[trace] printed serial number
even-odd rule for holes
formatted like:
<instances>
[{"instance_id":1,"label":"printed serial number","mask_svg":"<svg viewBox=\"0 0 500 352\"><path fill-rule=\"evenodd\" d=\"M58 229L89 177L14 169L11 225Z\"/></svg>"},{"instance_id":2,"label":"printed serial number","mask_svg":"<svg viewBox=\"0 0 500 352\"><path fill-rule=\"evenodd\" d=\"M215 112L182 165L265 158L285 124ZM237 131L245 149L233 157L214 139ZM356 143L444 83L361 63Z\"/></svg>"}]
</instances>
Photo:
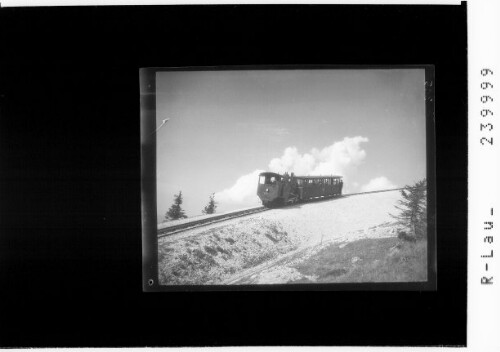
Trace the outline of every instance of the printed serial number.
<instances>
[{"instance_id":1,"label":"printed serial number","mask_svg":"<svg viewBox=\"0 0 500 352\"><path fill-rule=\"evenodd\" d=\"M487 81L483 81L480 86L484 93L480 99L481 103L485 104L481 110L480 114L482 118L492 118L494 115L491 104L495 100L492 96L491 89L494 88L492 81L491 76L493 76L493 71L488 68L484 68L481 70L481 74L483 77L487 77L490 79ZM486 123L480 122L480 131L486 134L480 138L481 145L493 145L493 137L486 133L493 131L493 126L492 122L488 121L483 121Z\"/></svg>"}]
</instances>

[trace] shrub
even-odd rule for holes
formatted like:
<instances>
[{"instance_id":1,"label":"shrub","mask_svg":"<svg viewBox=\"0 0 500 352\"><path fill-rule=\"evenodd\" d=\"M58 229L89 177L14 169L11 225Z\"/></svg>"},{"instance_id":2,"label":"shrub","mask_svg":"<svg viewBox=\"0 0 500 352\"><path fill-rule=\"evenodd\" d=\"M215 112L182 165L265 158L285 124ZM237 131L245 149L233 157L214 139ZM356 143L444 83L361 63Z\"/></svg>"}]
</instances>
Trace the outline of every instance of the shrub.
<instances>
[{"instance_id":1,"label":"shrub","mask_svg":"<svg viewBox=\"0 0 500 352\"><path fill-rule=\"evenodd\" d=\"M405 231L399 231L398 234L398 239L405 241L411 242L415 242L416 240L416 238L407 234Z\"/></svg>"},{"instance_id":2,"label":"shrub","mask_svg":"<svg viewBox=\"0 0 500 352\"><path fill-rule=\"evenodd\" d=\"M205 251L213 256L216 256L218 253L219 252L215 249L211 247L205 246L204 247Z\"/></svg>"}]
</instances>

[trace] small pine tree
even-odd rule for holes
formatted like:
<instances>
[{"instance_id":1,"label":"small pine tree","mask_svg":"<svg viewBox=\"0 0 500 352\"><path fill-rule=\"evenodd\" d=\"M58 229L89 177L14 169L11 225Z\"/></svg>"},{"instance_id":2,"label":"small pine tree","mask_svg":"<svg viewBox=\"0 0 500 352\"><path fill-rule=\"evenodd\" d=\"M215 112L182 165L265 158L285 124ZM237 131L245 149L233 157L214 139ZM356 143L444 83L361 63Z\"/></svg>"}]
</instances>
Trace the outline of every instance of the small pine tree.
<instances>
[{"instance_id":1,"label":"small pine tree","mask_svg":"<svg viewBox=\"0 0 500 352\"><path fill-rule=\"evenodd\" d=\"M214 214L217 206L216 204L217 204L214 199L215 195L213 192L212 194L209 198L209 202L207 206L205 206L204 210L201 212L204 214Z\"/></svg>"},{"instance_id":2,"label":"small pine tree","mask_svg":"<svg viewBox=\"0 0 500 352\"><path fill-rule=\"evenodd\" d=\"M183 218L187 218L187 217L184 212L184 211L181 207L182 201L183 203L182 197L182 193L183 192L179 191L179 194L174 196L174 203L170 208L165 215L165 219L168 221L169 220L175 220Z\"/></svg>"},{"instance_id":3,"label":"small pine tree","mask_svg":"<svg viewBox=\"0 0 500 352\"><path fill-rule=\"evenodd\" d=\"M399 206L395 206L399 211L398 215L389 214L394 218L397 219L397 223L407 228L414 239L425 237L426 233L427 219L427 186L426 179L417 182L412 186L406 186L401 192L402 199L398 201Z\"/></svg>"}]
</instances>

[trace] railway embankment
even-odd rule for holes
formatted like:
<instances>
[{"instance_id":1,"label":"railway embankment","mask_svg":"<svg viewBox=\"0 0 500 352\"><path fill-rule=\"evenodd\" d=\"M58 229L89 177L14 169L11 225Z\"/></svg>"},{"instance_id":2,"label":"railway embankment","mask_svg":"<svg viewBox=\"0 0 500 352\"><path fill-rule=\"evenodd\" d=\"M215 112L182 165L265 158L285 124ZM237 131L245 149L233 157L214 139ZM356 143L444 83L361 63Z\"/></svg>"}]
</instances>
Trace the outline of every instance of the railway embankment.
<instances>
[{"instance_id":1,"label":"railway embankment","mask_svg":"<svg viewBox=\"0 0 500 352\"><path fill-rule=\"evenodd\" d=\"M159 277L161 285L224 284L272 284L299 281L303 278L314 281L315 276L306 270L299 270L301 262L314 255L332 243L343 244L364 239L393 238L397 236L397 228L389 214L394 212L394 206L399 198L399 191L365 194L294 205L289 207L275 209L187 231L181 234L159 238Z\"/></svg>"},{"instance_id":2,"label":"railway embankment","mask_svg":"<svg viewBox=\"0 0 500 352\"><path fill-rule=\"evenodd\" d=\"M191 236L184 236L180 238L173 238L167 237L159 239L159 275L161 284L177 285L182 284L217 284L236 273L268 261L297 248L297 244L283 228L279 222L273 220L249 218L240 220L236 222L211 227L197 232Z\"/></svg>"}]
</instances>

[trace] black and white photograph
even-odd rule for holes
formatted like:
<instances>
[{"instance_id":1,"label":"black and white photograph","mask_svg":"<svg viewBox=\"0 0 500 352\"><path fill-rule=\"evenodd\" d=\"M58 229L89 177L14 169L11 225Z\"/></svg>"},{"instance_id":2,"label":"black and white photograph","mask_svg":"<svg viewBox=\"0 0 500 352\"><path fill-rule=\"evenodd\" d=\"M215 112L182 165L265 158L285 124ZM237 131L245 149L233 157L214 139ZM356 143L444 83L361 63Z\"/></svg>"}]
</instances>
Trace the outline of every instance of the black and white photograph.
<instances>
[{"instance_id":1,"label":"black and white photograph","mask_svg":"<svg viewBox=\"0 0 500 352\"><path fill-rule=\"evenodd\" d=\"M434 215L427 205L427 129L432 111L426 111L426 99L433 102L427 87L432 85L425 67L392 67L360 68L313 69L177 70L156 72L156 130L156 199L159 285L244 285L374 283L427 283L429 267L429 242L435 238L428 233L428 219Z\"/></svg>"},{"instance_id":2,"label":"black and white photograph","mask_svg":"<svg viewBox=\"0 0 500 352\"><path fill-rule=\"evenodd\" d=\"M445 0L448 4L347 3L289 3L197 1L149 5L114 0L102 6L70 0L49 6L38 6L39 0L12 6L13 0L3 0L0 7L0 128L2 213L0 220L0 348L160 348L200 350L231 349L333 349L437 347L497 346L497 256L494 238L498 213L496 180L497 138L498 68L476 44L500 42L473 28L493 24L493 8Z\"/></svg>"}]
</instances>

